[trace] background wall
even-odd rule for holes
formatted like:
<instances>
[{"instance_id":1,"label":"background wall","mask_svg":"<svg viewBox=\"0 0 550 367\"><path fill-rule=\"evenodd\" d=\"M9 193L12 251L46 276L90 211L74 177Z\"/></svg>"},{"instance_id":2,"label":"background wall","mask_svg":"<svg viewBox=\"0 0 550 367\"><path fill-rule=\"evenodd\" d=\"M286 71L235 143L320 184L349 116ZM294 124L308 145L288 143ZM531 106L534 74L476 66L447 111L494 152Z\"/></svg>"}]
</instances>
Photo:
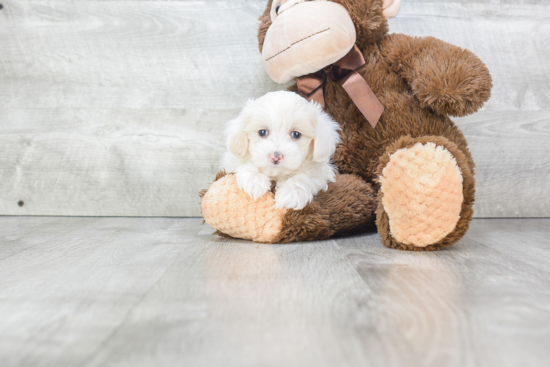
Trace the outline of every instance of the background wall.
<instances>
[{"instance_id":1,"label":"background wall","mask_svg":"<svg viewBox=\"0 0 550 367\"><path fill-rule=\"evenodd\" d=\"M223 148L223 124L236 115L247 98L285 87L271 82L263 70L256 42L257 19L267 0L125 1L64 1L6 0L0 14L0 215L200 216L198 190L207 187L215 175ZM473 51L488 65L494 80L493 96L483 110L469 117L455 120L467 136L477 167L477 197L475 212L476 217L550 217L550 16L550 0L512 1L485 0L471 1L404 1L400 15L390 22L390 31L418 36L433 36Z\"/></svg>"}]
</instances>

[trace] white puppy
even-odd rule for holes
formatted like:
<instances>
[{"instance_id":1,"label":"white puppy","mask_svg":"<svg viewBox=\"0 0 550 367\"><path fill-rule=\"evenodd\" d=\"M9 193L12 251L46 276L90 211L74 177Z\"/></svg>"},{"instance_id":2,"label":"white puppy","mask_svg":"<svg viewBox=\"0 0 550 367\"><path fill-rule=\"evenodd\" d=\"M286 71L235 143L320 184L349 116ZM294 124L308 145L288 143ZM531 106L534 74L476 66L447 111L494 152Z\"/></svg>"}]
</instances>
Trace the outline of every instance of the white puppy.
<instances>
[{"instance_id":1,"label":"white puppy","mask_svg":"<svg viewBox=\"0 0 550 367\"><path fill-rule=\"evenodd\" d=\"M271 179L276 181L275 207L299 210L304 208L320 190L326 190L329 182L334 182L336 170L330 163L330 159L340 141L338 124L329 117L317 103L310 102L295 93L286 91L270 92L255 100L249 100L237 118L228 122L226 131L228 151L225 155L221 166L228 172L235 172L238 186L255 200L271 189Z\"/></svg>"}]
</instances>

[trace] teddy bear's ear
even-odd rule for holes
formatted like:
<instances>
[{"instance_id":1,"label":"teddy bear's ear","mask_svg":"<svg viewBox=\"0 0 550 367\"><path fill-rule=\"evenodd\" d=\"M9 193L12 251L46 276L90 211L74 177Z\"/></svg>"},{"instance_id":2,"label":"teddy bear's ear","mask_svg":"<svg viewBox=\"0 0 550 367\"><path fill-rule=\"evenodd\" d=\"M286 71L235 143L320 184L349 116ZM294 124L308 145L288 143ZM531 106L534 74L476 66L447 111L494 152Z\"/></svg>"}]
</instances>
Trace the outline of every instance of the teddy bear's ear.
<instances>
[{"instance_id":1,"label":"teddy bear's ear","mask_svg":"<svg viewBox=\"0 0 550 367\"><path fill-rule=\"evenodd\" d=\"M338 144L340 143L340 137L338 131L340 128L339 124L332 119L329 115L325 113L319 105L317 105L318 109L318 115L315 128L316 136L313 141L313 160L317 162L325 162L329 160L334 153Z\"/></svg>"},{"instance_id":2,"label":"teddy bear's ear","mask_svg":"<svg viewBox=\"0 0 550 367\"><path fill-rule=\"evenodd\" d=\"M399 13L401 4L401 0L384 0L383 9L383 14L387 19L395 17Z\"/></svg>"},{"instance_id":3,"label":"teddy bear's ear","mask_svg":"<svg viewBox=\"0 0 550 367\"><path fill-rule=\"evenodd\" d=\"M226 147L231 153L237 157L242 158L247 154L248 150L248 137L245 131L243 131L245 124L244 118L241 113L241 115L235 119L228 122L226 129Z\"/></svg>"}]
</instances>

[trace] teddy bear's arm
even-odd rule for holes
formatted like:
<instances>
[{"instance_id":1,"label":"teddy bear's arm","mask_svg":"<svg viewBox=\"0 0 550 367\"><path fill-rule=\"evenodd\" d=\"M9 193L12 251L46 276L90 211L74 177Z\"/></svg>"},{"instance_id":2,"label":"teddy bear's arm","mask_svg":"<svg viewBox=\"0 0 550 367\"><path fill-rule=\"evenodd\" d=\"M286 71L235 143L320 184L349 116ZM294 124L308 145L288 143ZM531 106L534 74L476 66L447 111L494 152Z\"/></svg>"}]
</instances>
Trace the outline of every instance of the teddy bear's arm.
<instances>
[{"instance_id":1,"label":"teddy bear's arm","mask_svg":"<svg viewBox=\"0 0 550 367\"><path fill-rule=\"evenodd\" d=\"M393 70L401 76L409 85L422 106L433 110L438 113L456 116L464 116L475 112L489 99L492 86L492 80L487 68L481 60L471 52L432 37L413 37L400 34L392 34L384 39L380 46L383 56Z\"/></svg>"}]
</instances>

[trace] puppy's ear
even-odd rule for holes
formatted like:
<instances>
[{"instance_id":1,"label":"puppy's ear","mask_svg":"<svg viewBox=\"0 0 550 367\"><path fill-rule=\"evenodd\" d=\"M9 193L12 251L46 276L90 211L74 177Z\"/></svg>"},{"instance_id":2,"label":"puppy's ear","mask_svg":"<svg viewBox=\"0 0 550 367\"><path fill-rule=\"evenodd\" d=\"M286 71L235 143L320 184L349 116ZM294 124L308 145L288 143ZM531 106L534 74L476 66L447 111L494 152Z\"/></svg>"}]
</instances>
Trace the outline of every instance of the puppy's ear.
<instances>
[{"instance_id":1,"label":"puppy's ear","mask_svg":"<svg viewBox=\"0 0 550 367\"><path fill-rule=\"evenodd\" d=\"M318 106L318 114L316 125L316 137L314 138L313 151L313 160L319 162L324 162L328 161L335 151L337 146L340 142L340 137L338 131L340 128L339 124L337 123Z\"/></svg>"},{"instance_id":2,"label":"puppy's ear","mask_svg":"<svg viewBox=\"0 0 550 367\"><path fill-rule=\"evenodd\" d=\"M226 145L227 149L234 155L240 158L244 157L248 151L248 139L247 135L243 130L245 126L245 121L241 113L241 115L235 119L228 122L226 129L226 137L227 135Z\"/></svg>"}]
</instances>

